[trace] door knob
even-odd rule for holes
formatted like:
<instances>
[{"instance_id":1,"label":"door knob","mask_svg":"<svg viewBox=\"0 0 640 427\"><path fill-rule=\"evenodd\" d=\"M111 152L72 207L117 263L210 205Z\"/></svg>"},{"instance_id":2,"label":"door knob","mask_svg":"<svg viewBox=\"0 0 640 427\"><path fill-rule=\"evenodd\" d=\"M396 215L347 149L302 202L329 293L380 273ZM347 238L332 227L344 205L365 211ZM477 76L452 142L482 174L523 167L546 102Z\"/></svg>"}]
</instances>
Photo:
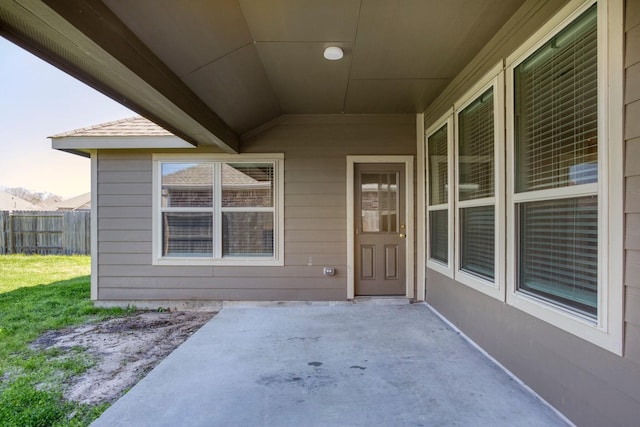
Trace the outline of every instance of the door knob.
<instances>
[{"instance_id":1,"label":"door knob","mask_svg":"<svg viewBox=\"0 0 640 427\"><path fill-rule=\"evenodd\" d=\"M406 238L406 234L402 233L400 233L399 236L401 238Z\"/></svg>"}]
</instances>

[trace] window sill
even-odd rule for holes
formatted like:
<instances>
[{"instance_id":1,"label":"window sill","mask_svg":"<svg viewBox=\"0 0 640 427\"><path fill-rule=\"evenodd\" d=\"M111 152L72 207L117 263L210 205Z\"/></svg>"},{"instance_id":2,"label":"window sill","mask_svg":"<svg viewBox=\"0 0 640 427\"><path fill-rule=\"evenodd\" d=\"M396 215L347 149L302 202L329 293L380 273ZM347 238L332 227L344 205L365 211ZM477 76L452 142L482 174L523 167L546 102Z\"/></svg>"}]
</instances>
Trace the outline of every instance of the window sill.
<instances>
[{"instance_id":1,"label":"window sill","mask_svg":"<svg viewBox=\"0 0 640 427\"><path fill-rule=\"evenodd\" d=\"M279 266L284 266L284 261L279 259L267 258L260 259L252 258L233 258L223 259L199 258L175 257L167 258L154 259L153 264L155 266L218 266L241 267Z\"/></svg>"}]
</instances>

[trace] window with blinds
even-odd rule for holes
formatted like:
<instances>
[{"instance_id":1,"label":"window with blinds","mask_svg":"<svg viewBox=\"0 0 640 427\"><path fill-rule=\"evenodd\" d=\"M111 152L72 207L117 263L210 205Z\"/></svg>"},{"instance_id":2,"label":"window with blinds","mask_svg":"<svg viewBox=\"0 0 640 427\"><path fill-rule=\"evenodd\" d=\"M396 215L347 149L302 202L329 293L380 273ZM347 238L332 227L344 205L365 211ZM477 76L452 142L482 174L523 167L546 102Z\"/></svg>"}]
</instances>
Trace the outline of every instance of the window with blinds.
<instances>
[{"instance_id":1,"label":"window with blinds","mask_svg":"<svg viewBox=\"0 0 640 427\"><path fill-rule=\"evenodd\" d=\"M458 113L458 146L457 163L458 181L457 185L459 228L460 232L459 265L460 270L486 280L493 282L495 278L495 164L494 154L495 136L494 103L494 90L492 86L470 103Z\"/></svg>"},{"instance_id":2,"label":"window with blinds","mask_svg":"<svg viewBox=\"0 0 640 427\"><path fill-rule=\"evenodd\" d=\"M494 119L493 88L490 88L459 113L458 117L459 123L458 150L458 193L460 201L492 197L494 192Z\"/></svg>"},{"instance_id":3,"label":"window with blinds","mask_svg":"<svg viewBox=\"0 0 640 427\"><path fill-rule=\"evenodd\" d=\"M274 164L254 163L221 164L222 172L222 225L223 257L233 256L238 257L256 257L273 256L274 202Z\"/></svg>"},{"instance_id":4,"label":"window with blinds","mask_svg":"<svg viewBox=\"0 0 640 427\"><path fill-rule=\"evenodd\" d=\"M447 265L449 261L449 225L448 220L449 214L448 195L449 189L448 176L449 170L448 166L449 156L448 150L449 136L449 127L447 122L427 138L428 188L428 204L429 258Z\"/></svg>"},{"instance_id":5,"label":"window with blinds","mask_svg":"<svg viewBox=\"0 0 640 427\"><path fill-rule=\"evenodd\" d=\"M514 107L515 121L514 196L516 219L518 230L518 290L595 318L597 314L598 279L598 197L597 190L598 170L598 138L597 11L595 4L574 21L514 68Z\"/></svg>"},{"instance_id":6,"label":"window with blinds","mask_svg":"<svg viewBox=\"0 0 640 427\"><path fill-rule=\"evenodd\" d=\"M241 258L264 257L273 258L275 253L275 164L270 162L249 163L245 162L232 163L214 162L161 162L160 167L160 193L162 257L199 257L220 258L237 257Z\"/></svg>"}]
</instances>

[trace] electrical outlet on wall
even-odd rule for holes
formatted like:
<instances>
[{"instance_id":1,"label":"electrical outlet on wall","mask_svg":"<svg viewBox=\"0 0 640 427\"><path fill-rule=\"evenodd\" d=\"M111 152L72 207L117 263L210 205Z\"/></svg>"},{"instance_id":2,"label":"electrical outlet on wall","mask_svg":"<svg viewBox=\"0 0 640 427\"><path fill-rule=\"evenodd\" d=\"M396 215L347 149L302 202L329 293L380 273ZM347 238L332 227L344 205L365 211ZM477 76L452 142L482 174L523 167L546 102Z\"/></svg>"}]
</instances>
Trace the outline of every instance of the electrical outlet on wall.
<instances>
[{"instance_id":1,"label":"electrical outlet on wall","mask_svg":"<svg viewBox=\"0 0 640 427\"><path fill-rule=\"evenodd\" d=\"M335 275L335 268L333 267L324 267L323 270L323 275L327 276L331 276Z\"/></svg>"}]
</instances>

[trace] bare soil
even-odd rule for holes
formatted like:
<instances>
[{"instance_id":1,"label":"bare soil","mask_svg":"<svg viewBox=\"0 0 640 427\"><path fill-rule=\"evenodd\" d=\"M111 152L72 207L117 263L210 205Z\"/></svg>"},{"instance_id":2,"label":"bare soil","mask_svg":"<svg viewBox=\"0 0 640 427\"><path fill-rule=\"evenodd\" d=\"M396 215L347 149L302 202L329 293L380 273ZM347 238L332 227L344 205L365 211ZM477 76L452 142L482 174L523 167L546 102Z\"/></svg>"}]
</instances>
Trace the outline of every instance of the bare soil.
<instances>
[{"instance_id":1,"label":"bare soil","mask_svg":"<svg viewBox=\"0 0 640 427\"><path fill-rule=\"evenodd\" d=\"M213 312L142 312L127 317L114 319L46 333L34 342L33 346L40 349L57 348L62 349L83 348L85 353L95 364L83 374L70 379L65 395L66 399L92 405L113 402L141 379L154 367L217 313Z\"/></svg>"}]
</instances>

